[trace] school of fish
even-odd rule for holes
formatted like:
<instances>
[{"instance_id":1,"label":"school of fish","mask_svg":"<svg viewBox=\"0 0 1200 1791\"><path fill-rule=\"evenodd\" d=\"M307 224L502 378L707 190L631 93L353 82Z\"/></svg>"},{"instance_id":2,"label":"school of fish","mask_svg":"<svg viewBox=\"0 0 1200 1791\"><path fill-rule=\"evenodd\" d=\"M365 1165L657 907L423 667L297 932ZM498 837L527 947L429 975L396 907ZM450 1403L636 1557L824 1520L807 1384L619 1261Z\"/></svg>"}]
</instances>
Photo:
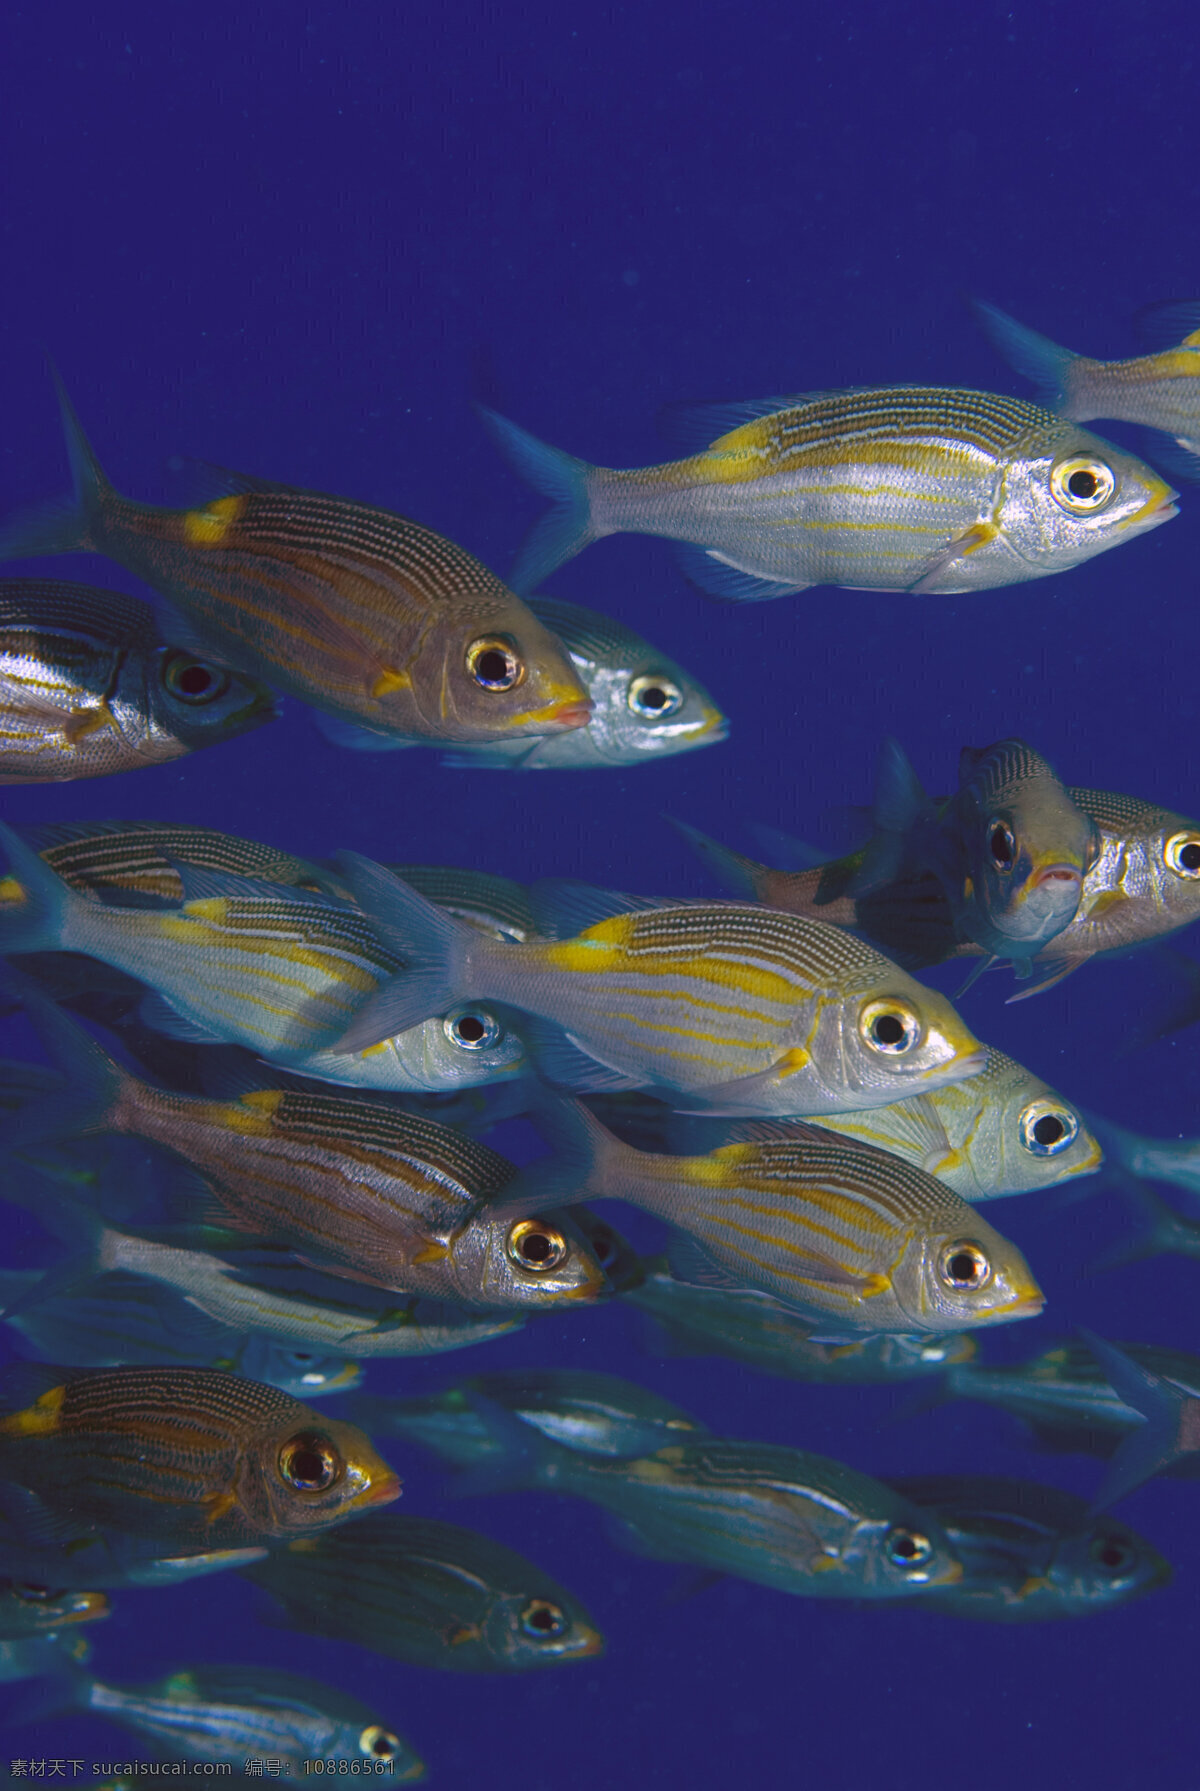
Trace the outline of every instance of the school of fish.
<instances>
[{"instance_id":1,"label":"school of fish","mask_svg":"<svg viewBox=\"0 0 1200 1791\"><path fill-rule=\"evenodd\" d=\"M0 1008L31 1025L46 1060L0 1059L0 1196L44 1231L49 1266L0 1268L8 1366L0 1369L0 1684L37 1682L36 1710L90 1712L163 1761L301 1770L306 1759L411 1783L427 1772L417 1699L381 1711L299 1671L179 1661L154 1683L128 1683L89 1638L127 1588L170 1588L183 1609L192 1577L234 1572L258 1587L263 1620L313 1635L444 1672L521 1674L602 1654L604 1618L532 1560L489 1536L396 1503L413 1450L444 1464L458 1493L537 1489L598 1506L613 1546L678 1565L697 1584L726 1575L805 1598L899 1601L930 1616L1012 1623L1100 1614L1167 1583L1169 1562L1108 1508L1155 1473L1200 1474L1200 1357L1083 1332L999 1362L976 1333L1038 1317L1047 1302L1037 1270L984 1203L1073 1197L1079 1177L1118 1188L1142 1223L1099 1267L1166 1252L1200 1257L1200 1140L1155 1140L1109 1124L977 1036L956 1005L985 969L1010 966L1021 1001L1104 956L1170 938L1200 918L1200 825L1155 800L1066 784L1032 741L963 746L955 788L931 797L899 740L887 739L857 847L833 859L763 830L763 862L674 819L719 891L706 899L549 878L523 885L492 873L242 839L180 820L0 826ZM544 579L595 539L622 531L668 538L693 584L724 601L762 601L825 585L938 597L1058 575L1173 519L1178 494L1150 465L1081 426L1106 417L1147 427L1149 459L1181 479L1200 477L1200 302L1146 313L1147 354L1119 363L1087 359L976 300L975 316L1036 398L932 387L851 388L670 412L680 458L628 471L589 465L488 410L481 421L510 464L550 501L506 582L433 528L373 505L221 471L185 509L127 499L109 480L56 374L74 496L0 526L0 558L101 554L140 582L136 593L30 575L0 580L0 783L108 777L234 739L300 701L334 747L366 753L435 748L450 767L499 771L624 769L723 741L731 722L687 668L611 617L539 594ZM1038 1447L1103 1457L1092 1505L1043 1483L965 1473L886 1479L794 1444L744 1439L601 1367L450 1371L440 1392L415 1395L375 1360L450 1354L601 1305L644 1327L649 1355L723 1356L751 1372L812 1384L917 1388L916 1401L976 1400L1023 1419ZM487 1135L511 1119L532 1124L543 1154L514 1162ZM659 1254L637 1252L607 1202L626 1203L658 1226ZM918 974L957 957L967 980L953 1002ZM1200 1012L1197 975L1163 1031Z\"/></svg>"}]
</instances>

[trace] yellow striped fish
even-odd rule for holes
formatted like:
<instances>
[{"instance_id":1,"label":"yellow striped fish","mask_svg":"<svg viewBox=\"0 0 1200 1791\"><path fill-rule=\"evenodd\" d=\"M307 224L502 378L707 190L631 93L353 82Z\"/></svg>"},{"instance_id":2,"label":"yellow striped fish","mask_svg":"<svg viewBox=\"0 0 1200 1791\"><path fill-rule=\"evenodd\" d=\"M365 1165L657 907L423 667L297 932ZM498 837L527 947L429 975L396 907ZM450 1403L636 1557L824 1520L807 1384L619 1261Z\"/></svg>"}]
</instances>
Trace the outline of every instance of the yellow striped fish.
<instances>
[{"instance_id":1,"label":"yellow striped fish","mask_svg":"<svg viewBox=\"0 0 1200 1791\"><path fill-rule=\"evenodd\" d=\"M90 550L113 558L171 601L222 661L348 721L422 741L471 742L557 732L585 725L591 712L587 695L563 645L504 584L463 548L420 524L371 505L233 475L223 481L228 494L194 510L172 509L135 502L118 494L108 482L60 385L59 396L75 482L75 502L16 521L0 538L0 559Z\"/></svg>"},{"instance_id":2,"label":"yellow striped fish","mask_svg":"<svg viewBox=\"0 0 1200 1791\"><path fill-rule=\"evenodd\" d=\"M34 783L77 780L172 761L197 749L241 734L275 717L275 701L266 686L163 641L150 605L120 593L57 581L0 580L0 783Z\"/></svg>"},{"instance_id":3,"label":"yellow striped fish","mask_svg":"<svg viewBox=\"0 0 1200 1791\"><path fill-rule=\"evenodd\" d=\"M533 1210L549 1187L570 1201L620 1198L645 1209L685 1235L670 1258L679 1278L756 1289L821 1320L834 1334L948 1332L1038 1315L1045 1299L1020 1251L942 1182L897 1157L814 1127L766 1123L740 1128L740 1140L703 1156L669 1156L639 1151L615 1138L581 1103L561 1103L537 1116L554 1147L554 1155L526 1171L503 1198L504 1211Z\"/></svg>"},{"instance_id":4,"label":"yellow striped fish","mask_svg":"<svg viewBox=\"0 0 1200 1791\"><path fill-rule=\"evenodd\" d=\"M380 1090L417 1092L467 1087L527 1071L525 1050L517 1034L485 1008L447 1004L449 1011L399 1036L388 1036L360 1053L331 1052L359 1005L399 970L401 959L383 945L372 923L354 907L305 888L310 871L297 859L286 887L221 873L157 866L178 840L177 860L263 863L273 873L283 855L214 833L200 846L186 829L107 831L66 840L48 850L70 874L70 882L1 824L14 874L0 881L0 952L80 951L153 986L158 998L143 1009L149 1023L178 1037L240 1044L275 1062L323 1079ZM182 882L209 890L176 908L126 907L98 902L95 893L110 886L141 894Z\"/></svg>"},{"instance_id":5,"label":"yellow striped fish","mask_svg":"<svg viewBox=\"0 0 1200 1791\"><path fill-rule=\"evenodd\" d=\"M1018 399L967 390L900 386L825 392L694 410L701 451L679 461L629 471L595 467L546 445L494 412L482 414L501 450L522 476L557 504L534 528L510 577L516 589L528 591L591 541L616 532L639 532L681 541L683 566L694 583L728 601L760 600L820 585L944 594L992 588L1062 572L1175 516L1174 492L1137 458L1041 408Z\"/></svg>"},{"instance_id":6,"label":"yellow striped fish","mask_svg":"<svg viewBox=\"0 0 1200 1791\"><path fill-rule=\"evenodd\" d=\"M538 1017L544 1030L534 1049L544 1073L559 1085L583 1090L635 1085L668 1087L709 1111L804 1116L879 1104L974 1073L983 1066L983 1051L948 1002L846 932L752 905L698 903L626 912L630 899L580 886L577 905L606 908L611 916L568 938L502 944L440 910L383 868L348 852L337 861L362 907L408 966L379 995L366 1001L339 1044L355 1051L463 998L499 1001Z\"/></svg>"}]
</instances>

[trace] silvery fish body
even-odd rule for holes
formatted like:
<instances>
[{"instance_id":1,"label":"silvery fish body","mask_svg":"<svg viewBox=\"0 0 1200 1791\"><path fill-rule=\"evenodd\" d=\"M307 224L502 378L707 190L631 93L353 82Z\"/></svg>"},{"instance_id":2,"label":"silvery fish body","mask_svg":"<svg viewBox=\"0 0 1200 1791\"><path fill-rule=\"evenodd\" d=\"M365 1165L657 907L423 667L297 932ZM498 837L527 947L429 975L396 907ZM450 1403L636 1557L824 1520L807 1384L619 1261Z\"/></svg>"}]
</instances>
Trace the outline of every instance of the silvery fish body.
<instances>
[{"instance_id":1,"label":"silvery fish body","mask_svg":"<svg viewBox=\"0 0 1200 1791\"><path fill-rule=\"evenodd\" d=\"M560 1445L585 1454L615 1457L636 1456L703 1433L707 1428L670 1401L620 1377L587 1371L519 1369L475 1376L440 1393L411 1397L358 1395L354 1404L355 1419L379 1435L395 1434L423 1445L458 1466L469 1466L496 1455L501 1448L475 1404L483 1398Z\"/></svg>"},{"instance_id":2,"label":"silvery fish body","mask_svg":"<svg viewBox=\"0 0 1200 1791\"><path fill-rule=\"evenodd\" d=\"M935 594L978 591L1060 573L1173 517L1173 491L1137 458L1036 406L1005 396L957 389L897 386L814 393L696 413L708 447L684 460L627 472L594 467L547 446L503 419L484 414L502 451L524 476L559 503L535 528L511 576L516 588L530 590L587 542L615 532L641 532L685 542L684 569L704 588L735 601L779 596L822 584Z\"/></svg>"},{"instance_id":3,"label":"silvery fish body","mask_svg":"<svg viewBox=\"0 0 1200 1791\"><path fill-rule=\"evenodd\" d=\"M171 602L220 660L348 721L442 742L539 735L585 724L587 698L561 645L508 588L467 551L421 524L372 505L234 475L220 476L227 494L195 509L169 509L125 499L108 482L60 385L59 395L75 482L74 501L14 522L0 540L0 558L86 551L102 553L120 563Z\"/></svg>"},{"instance_id":4,"label":"silvery fish body","mask_svg":"<svg viewBox=\"0 0 1200 1791\"><path fill-rule=\"evenodd\" d=\"M1167 456L1172 469L1192 478L1200 476L1200 302L1182 302L1149 307L1142 314L1144 333L1153 336L1157 351L1126 359L1107 361L1076 354L1028 328L990 304L974 300L973 309L984 330L1012 365L1039 387L1039 400L1062 416L1081 422L1100 417L1138 423L1165 434L1180 452Z\"/></svg>"},{"instance_id":5,"label":"silvery fish body","mask_svg":"<svg viewBox=\"0 0 1200 1791\"><path fill-rule=\"evenodd\" d=\"M22 1334L44 1357L81 1366L176 1364L224 1368L305 1399L345 1393L358 1386L362 1372L351 1359L300 1349L265 1337L244 1335L217 1324L184 1296L163 1284L120 1271L91 1278L59 1295L42 1299L4 1321ZM0 1301L6 1306L28 1294L42 1280L38 1271L0 1271Z\"/></svg>"},{"instance_id":6,"label":"silvery fish body","mask_svg":"<svg viewBox=\"0 0 1200 1791\"><path fill-rule=\"evenodd\" d=\"M263 1557L267 1551L262 1545L200 1550L179 1554L164 1554L162 1538L107 1528L68 1536L65 1541L30 1541L20 1530L21 1510L17 1509L14 1520L0 1516L0 1573L23 1584L56 1589L55 1597L68 1597L67 1588L76 1589L75 1596L100 1601L104 1594L88 1588L171 1587L208 1574L235 1570Z\"/></svg>"},{"instance_id":7,"label":"silvery fish body","mask_svg":"<svg viewBox=\"0 0 1200 1791\"><path fill-rule=\"evenodd\" d=\"M637 1552L736 1576L804 1597L890 1597L921 1594L932 1585L955 1582L962 1571L937 1522L875 1480L828 1458L791 1448L711 1437L671 1446L644 1457L621 1459L580 1454L540 1437L521 1467L522 1483L581 1497L606 1509L620 1525L616 1536Z\"/></svg>"},{"instance_id":8,"label":"silvery fish body","mask_svg":"<svg viewBox=\"0 0 1200 1791\"><path fill-rule=\"evenodd\" d=\"M359 1053L327 1053L363 1000L398 970L401 961L383 945L369 920L347 903L301 885L272 885L229 873L178 869L172 874L200 893L177 908L119 906L95 899L99 878L93 872L90 898L5 829L11 864L20 863L25 881L0 883L0 950L82 952L150 985L161 999L144 1004L145 1019L185 1040L239 1043L271 1061L319 1079L396 1092L426 1092L464 1087L524 1073L527 1067L523 1044L509 1026L471 1008L466 1028L461 1007L418 1024L407 1037L386 1036ZM149 858L170 847L155 841ZM127 857L125 841L112 848ZM68 846L73 862L79 847Z\"/></svg>"},{"instance_id":9,"label":"silvery fish body","mask_svg":"<svg viewBox=\"0 0 1200 1791\"><path fill-rule=\"evenodd\" d=\"M489 1537L460 1526L402 1514L363 1518L339 1537L275 1551L245 1574L281 1603L289 1627L327 1639L340 1639L410 1664L464 1673L517 1672L596 1657L604 1642L579 1601L532 1562Z\"/></svg>"},{"instance_id":10,"label":"silvery fish body","mask_svg":"<svg viewBox=\"0 0 1200 1791\"><path fill-rule=\"evenodd\" d=\"M967 1333L878 1334L851 1341L824 1344L813 1337L818 1322L768 1295L747 1289L696 1286L679 1280L660 1261L652 1264L643 1282L623 1296L654 1320L661 1350L672 1356L720 1356L745 1363L758 1371L800 1381L827 1384L888 1384L942 1373L953 1364L972 1360L978 1347Z\"/></svg>"},{"instance_id":11,"label":"silvery fish body","mask_svg":"<svg viewBox=\"0 0 1200 1791\"><path fill-rule=\"evenodd\" d=\"M170 1760L225 1764L248 1757L280 1762L281 1770L298 1776L317 1759L345 1762L344 1770L370 1771L375 1761L390 1781L411 1782L423 1776L425 1768L406 1742L379 1722L372 1709L346 1693L304 1676L264 1667L203 1667L180 1671L146 1687L121 1687L86 1678L78 1683L74 1699L83 1709L122 1724Z\"/></svg>"},{"instance_id":12,"label":"silvery fish body","mask_svg":"<svg viewBox=\"0 0 1200 1791\"><path fill-rule=\"evenodd\" d=\"M954 1586L934 1589L921 1607L953 1616L1008 1623L1051 1620L1099 1614L1163 1585L1172 1577L1168 1563L1141 1536L1108 1514L1092 1515L1085 1500L1052 1487L980 1474L895 1479L888 1484L938 1520L963 1566L963 1578Z\"/></svg>"},{"instance_id":13,"label":"silvery fish body","mask_svg":"<svg viewBox=\"0 0 1200 1791\"><path fill-rule=\"evenodd\" d=\"M79 1667L91 1653L91 1646L83 1637L50 1634L22 1639L0 1639L0 1685L37 1677L60 1678Z\"/></svg>"},{"instance_id":14,"label":"silvery fish body","mask_svg":"<svg viewBox=\"0 0 1200 1791\"><path fill-rule=\"evenodd\" d=\"M237 736L276 717L275 702L267 686L163 641L151 608L137 599L101 589L49 580L0 580L0 783L42 783L95 777L171 761L204 746Z\"/></svg>"},{"instance_id":15,"label":"silvery fish body","mask_svg":"<svg viewBox=\"0 0 1200 1791\"><path fill-rule=\"evenodd\" d=\"M877 1104L969 1075L982 1067L982 1049L943 996L918 984L878 953L839 930L749 905L705 903L617 912L569 938L512 944L490 940L438 910L384 869L350 853L338 859L362 907L408 968L359 1011L338 1045L355 1051L457 1001L475 998L514 1006L561 1030L567 1049L539 1049L543 1074L564 1087L661 1086L689 1096L689 1104L731 1113L812 1115Z\"/></svg>"},{"instance_id":16,"label":"silvery fish body","mask_svg":"<svg viewBox=\"0 0 1200 1791\"><path fill-rule=\"evenodd\" d=\"M524 1171L504 1197L511 1210L536 1209L551 1188L570 1199L620 1198L644 1208L685 1236L671 1252L672 1269L684 1280L758 1290L814 1317L826 1334L947 1332L1037 1315L1044 1298L1021 1253L945 1185L897 1157L813 1127L760 1121L737 1128L738 1139L704 1156L670 1156L638 1151L612 1135L579 1103L539 1111L538 1122L555 1146L552 1155Z\"/></svg>"}]
</instances>

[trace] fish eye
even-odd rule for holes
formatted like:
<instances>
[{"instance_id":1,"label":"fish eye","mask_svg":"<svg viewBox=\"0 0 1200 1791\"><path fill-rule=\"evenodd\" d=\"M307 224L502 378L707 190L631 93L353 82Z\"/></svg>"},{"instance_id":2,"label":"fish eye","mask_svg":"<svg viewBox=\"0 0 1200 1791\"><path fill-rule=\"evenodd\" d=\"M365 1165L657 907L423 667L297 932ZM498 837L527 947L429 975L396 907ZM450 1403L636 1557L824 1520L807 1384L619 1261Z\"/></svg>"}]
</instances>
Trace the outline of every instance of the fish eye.
<instances>
[{"instance_id":1,"label":"fish eye","mask_svg":"<svg viewBox=\"0 0 1200 1791\"><path fill-rule=\"evenodd\" d=\"M283 1445L279 1457L279 1470L282 1477L293 1489L303 1492L322 1492L336 1484L343 1476L345 1463L340 1453L328 1437L318 1432L302 1432L291 1438Z\"/></svg>"},{"instance_id":2,"label":"fish eye","mask_svg":"<svg viewBox=\"0 0 1200 1791\"><path fill-rule=\"evenodd\" d=\"M217 700L229 691L231 680L229 674L222 669L195 658L184 652L169 652L162 664L162 681L167 691L189 705L203 706Z\"/></svg>"},{"instance_id":3,"label":"fish eye","mask_svg":"<svg viewBox=\"0 0 1200 1791\"><path fill-rule=\"evenodd\" d=\"M1029 1103L1019 1115L1019 1128L1022 1145L1033 1155L1041 1157L1056 1156L1069 1147L1078 1135L1079 1125L1077 1117L1066 1106L1043 1100Z\"/></svg>"},{"instance_id":4,"label":"fish eye","mask_svg":"<svg viewBox=\"0 0 1200 1791\"><path fill-rule=\"evenodd\" d=\"M477 639L467 648L466 661L469 674L480 688L493 692L506 692L515 688L525 679L525 665L517 654L513 642L505 637L497 636Z\"/></svg>"},{"instance_id":5,"label":"fish eye","mask_svg":"<svg viewBox=\"0 0 1200 1791\"><path fill-rule=\"evenodd\" d=\"M923 1565L931 1559L934 1551L930 1538L923 1533L904 1526L894 1526L887 1534L885 1545L889 1559L897 1566L908 1567Z\"/></svg>"},{"instance_id":6,"label":"fish eye","mask_svg":"<svg viewBox=\"0 0 1200 1791\"><path fill-rule=\"evenodd\" d=\"M567 1255L567 1241L561 1233L545 1222L537 1219L520 1220L510 1228L506 1242L506 1250L511 1261L520 1268L536 1273L548 1272L559 1266Z\"/></svg>"},{"instance_id":7,"label":"fish eye","mask_svg":"<svg viewBox=\"0 0 1200 1791\"><path fill-rule=\"evenodd\" d=\"M1186 879L1194 879L1200 876L1200 835L1192 832L1180 832L1170 837L1164 845L1164 859L1167 866L1172 872Z\"/></svg>"},{"instance_id":8,"label":"fish eye","mask_svg":"<svg viewBox=\"0 0 1200 1791\"><path fill-rule=\"evenodd\" d=\"M472 1009L459 1009L444 1018L443 1027L444 1034L452 1044L469 1051L483 1050L497 1043L502 1035L502 1027L489 1013Z\"/></svg>"},{"instance_id":9,"label":"fish eye","mask_svg":"<svg viewBox=\"0 0 1200 1791\"><path fill-rule=\"evenodd\" d=\"M534 1598L526 1605L520 1615L520 1626L525 1633L537 1639L552 1639L564 1633L568 1626L567 1614L556 1604L546 1599Z\"/></svg>"},{"instance_id":10,"label":"fish eye","mask_svg":"<svg viewBox=\"0 0 1200 1791\"><path fill-rule=\"evenodd\" d=\"M383 1760L393 1760L401 1747L400 1738L380 1725L370 1725L361 1732L358 1743L360 1752L364 1755Z\"/></svg>"},{"instance_id":11,"label":"fish eye","mask_svg":"<svg viewBox=\"0 0 1200 1791\"><path fill-rule=\"evenodd\" d=\"M862 1011L859 1021L860 1034L870 1048L889 1055L898 1055L907 1052L919 1041L921 1028L918 1016L910 1007L897 1001L883 1000L870 1003Z\"/></svg>"},{"instance_id":12,"label":"fish eye","mask_svg":"<svg viewBox=\"0 0 1200 1791\"><path fill-rule=\"evenodd\" d=\"M1113 471L1106 463L1090 456L1080 455L1063 460L1052 468L1049 482L1052 496L1062 508L1075 515L1091 514L1103 508L1115 492L1116 480Z\"/></svg>"},{"instance_id":13,"label":"fish eye","mask_svg":"<svg viewBox=\"0 0 1200 1791\"><path fill-rule=\"evenodd\" d=\"M1100 1566L1115 1574L1131 1567L1134 1559L1133 1551L1123 1539L1111 1534L1100 1534L1093 1539L1090 1551L1092 1559Z\"/></svg>"},{"instance_id":14,"label":"fish eye","mask_svg":"<svg viewBox=\"0 0 1200 1791\"><path fill-rule=\"evenodd\" d=\"M671 679L658 674L645 674L634 679L630 684L627 700L629 709L640 718L657 719L673 715L683 704L683 693Z\"/></svg>"},{"instance_id":15,"label":"fish eye","mask_svg":"<svg viewBox=\"0 0 1200 1791\"><path fill-rule=\"evenodd\" d=\"M975 1291L983 1288L990 1281L992 1272L990 1261L977 1245L968 1241L959 1241L946 1246L941 1253L939 1270L942 1281L950 1288Z\"/></svg>"},{"instance_id":16,"label":"fish eye","mask_svg":"<svg viewBox=\"0 0 1200 1791\"><path fill-rule=\"evenodd\" d=\"M994 864L1001 870L1011 869L1016 857L1016 843L1013 833L1002 821L994 821L989 828L988 839L988 849Z\"/></svg>"}]
</instances>

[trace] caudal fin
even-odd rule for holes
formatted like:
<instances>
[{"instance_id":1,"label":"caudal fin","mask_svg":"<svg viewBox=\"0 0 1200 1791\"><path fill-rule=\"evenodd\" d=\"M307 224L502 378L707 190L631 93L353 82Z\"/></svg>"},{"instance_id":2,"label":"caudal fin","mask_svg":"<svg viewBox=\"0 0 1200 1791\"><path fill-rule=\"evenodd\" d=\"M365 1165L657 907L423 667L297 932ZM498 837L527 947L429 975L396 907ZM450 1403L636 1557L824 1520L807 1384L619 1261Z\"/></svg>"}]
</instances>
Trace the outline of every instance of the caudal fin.
<instances>
[{"instance_id":1,"label":"caudal fin","mask_svg":"<svg viewBox=\"0 0 1200 1791\"><path fill-rule=\"evenodd\" d=\"M767 867L721 844L689 824L667 815L665 819L683 836L715 878L723 887L745 900L761 900L767 872Z\"/></svg>"},{"instance_id":2,"label":"caudal fin","mask_svg":"<svg viewBox=\"0 0 1200 1791\"><path fill-rule=\"evenodd\" d=\"M1080 1334L1123 1402L1142 1415L1145 1421L1124 1438L1113 1457L1107 1474L1094 1502L1093 1511L1106 1508L1145 1481L1195 1451L1195 1417L1200 1401L1183 1387L1151 1371L1115 1345L1080 1327Z\"/></svg>"},{"instance_id":3,"label":"caudal fin","mask_svg":"<svg viewBox=\"0 0 1200 1791\"><path fill-rule=\"evenodd\" d=\"M480 943L480 936L383 867L353 852L338 853L335 866L387 945L396 951L407 966L368 998L334 1048L347 1053L365 1049L434 1017L476 992L467 985L467 962L470 945Z\"/></svg>"},{"instance_id":4,"label":"caudal fin","mask_svg":"<svg viewBox=\"0 0 1200 1791\"><path fill-rule=\"evenodd\" d=\"M8 863L8 874L0 880L0 955L61 950L64 923L73 904L83 901L25 841L4 823L0 822L0 849Z\"/></svg>"},{"instance_id":5,"label":"caudal fin","mask_svg":"<svg viewBox=\"0 0 1200 1791\"><path fill-rule=\"evenodd\" d=\"M998 308L985 301L972 298L969 303L976 320L993 345L1014 369L1034 384L1038 402L1056 411L1067 402L1070 367L1082 357L1021 324Z\"/></svg>"},{"instance_id":6,"label":"caudal fin","mask_svg":"<svg viewBox=\"0 0 1200 1791\"><path fill-rule=\"evenodd\" d=\"M88 441L56 369L51 369L62 417L74 488L72 497L50 502L13 519L0 532L0 560L89 551L95 546L91 537L92 526L112 490Z\"/></svg>"},{"instance_id":7,"label":"caudal fin","mask_svg":"<svg viewBox=\"0 0 1200 1791\"><path fill-rule=\"evenodd\" d=\"M42 1041L63 1075L62 1082L23 1104L15 1115L0 1125L0 1148L15 1149L103 1130L120 1097L127 1073L75 1022L29 980L10 966L0 967L0 982L21 1000Z\"/></svg>"},{"instance_id":8,"label":"caudal fin","mask_svg":"<svg viewBox=\"0 0 1200 1791\"><path fill-rule=\"evenodd\" d=\"M587 463L549 445L493 411L480 407L479 416L501 453L517 473L542 494L554 500L554 506L531 528L508 578L512 588L522 594L536 590L543 580L598 536L591 519L591 504L587 481L593 468Z\"/></svg>"}]
</instances>

